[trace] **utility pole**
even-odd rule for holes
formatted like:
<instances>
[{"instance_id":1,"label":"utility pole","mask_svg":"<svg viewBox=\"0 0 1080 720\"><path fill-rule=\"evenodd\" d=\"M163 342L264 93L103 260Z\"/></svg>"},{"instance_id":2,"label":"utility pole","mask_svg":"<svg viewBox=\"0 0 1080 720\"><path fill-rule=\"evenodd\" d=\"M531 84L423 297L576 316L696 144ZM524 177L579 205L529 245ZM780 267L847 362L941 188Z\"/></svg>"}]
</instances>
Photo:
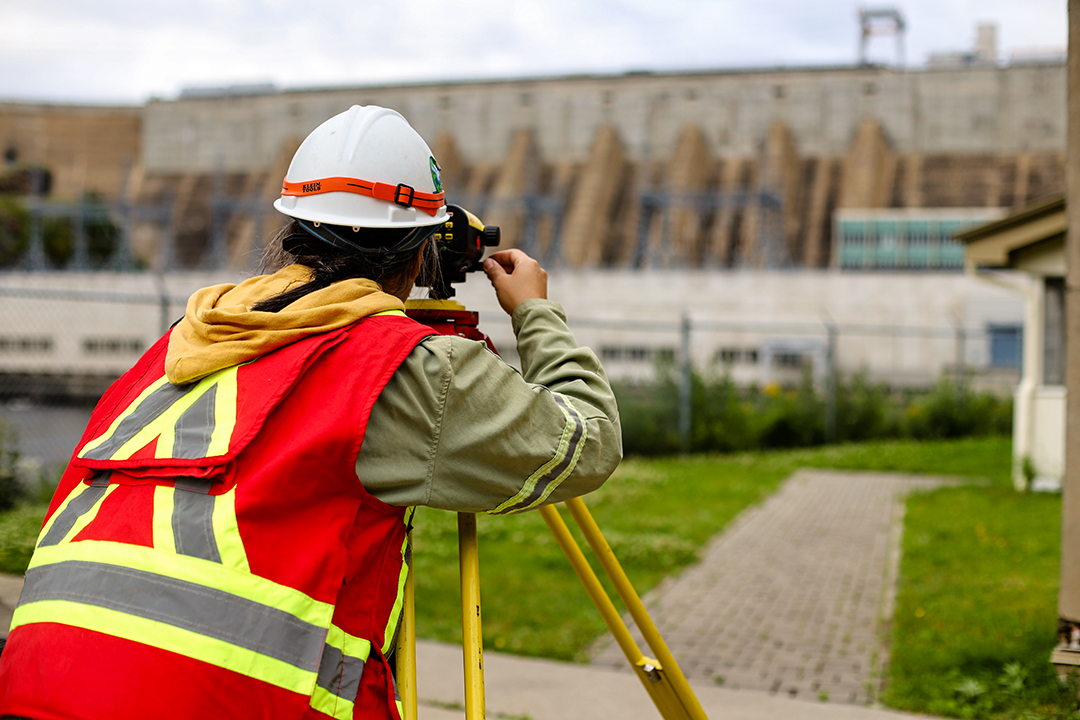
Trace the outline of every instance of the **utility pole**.
<instances>
[{"instance_id":1,"label":"utility pole","mask_svg":"<svg viewBox=\"0 0 1080 720\"><path fill-rule=\"evenodd\" d=\"M1080 672L1080 0L1068 0L1069 44L1067 67L1067 147L1066 151L1067 225L1065 248L1066 262L1066 301L1065 316L1066 338L1066 386L1067 390L1065 464L1062 505L1062 546L1058 608L1060 642L1051 659L1061 674Z\"/></svg>"}]
</instances>

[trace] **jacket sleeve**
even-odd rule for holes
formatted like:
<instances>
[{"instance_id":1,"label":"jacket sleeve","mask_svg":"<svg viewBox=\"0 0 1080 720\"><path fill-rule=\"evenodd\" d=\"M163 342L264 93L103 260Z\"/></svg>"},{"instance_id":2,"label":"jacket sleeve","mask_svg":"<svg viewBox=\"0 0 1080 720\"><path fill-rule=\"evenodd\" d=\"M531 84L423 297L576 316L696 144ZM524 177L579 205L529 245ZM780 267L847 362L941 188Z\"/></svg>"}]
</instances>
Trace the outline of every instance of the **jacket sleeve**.
<instances>
[{"instance_id":1,"label":"jacket sleeve","mask_svg":"<svg viewBox=\"0 0 1080 720\"><path fill-rule=\"evenodd\" d=\"M373 408L357 463L357 475L371 494L392 505L424 505L450 510L501 514L521 511L584 494L600 486L621 461L621 434L615 400L600 362L590 349L578 347L557 304L543 300L522 302L512 317L524 374L520 374L478 342L456 337L437 336L425 339L397 370Z\"/></svg>"}]
</instances>

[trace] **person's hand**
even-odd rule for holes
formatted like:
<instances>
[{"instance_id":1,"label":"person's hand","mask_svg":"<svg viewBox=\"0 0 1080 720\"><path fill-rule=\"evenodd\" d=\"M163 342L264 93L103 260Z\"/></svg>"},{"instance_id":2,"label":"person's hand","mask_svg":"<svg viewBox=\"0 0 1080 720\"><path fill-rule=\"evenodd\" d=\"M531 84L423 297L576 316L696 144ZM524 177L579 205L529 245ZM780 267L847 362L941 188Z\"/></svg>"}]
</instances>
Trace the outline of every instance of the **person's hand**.
<instances>
[{"instance_id":1,"label":"person's hand","mask_svg":"<svg viewBox=\"0 0 1080 720\"><path fill-rule=\"evenodd\" d=\"M547 272L532 258L518 248L496 252L483 262L484 271L494 287L499 304L511 316L516 308L524 300L547 297Z\"/></svg>"}]
</instances>

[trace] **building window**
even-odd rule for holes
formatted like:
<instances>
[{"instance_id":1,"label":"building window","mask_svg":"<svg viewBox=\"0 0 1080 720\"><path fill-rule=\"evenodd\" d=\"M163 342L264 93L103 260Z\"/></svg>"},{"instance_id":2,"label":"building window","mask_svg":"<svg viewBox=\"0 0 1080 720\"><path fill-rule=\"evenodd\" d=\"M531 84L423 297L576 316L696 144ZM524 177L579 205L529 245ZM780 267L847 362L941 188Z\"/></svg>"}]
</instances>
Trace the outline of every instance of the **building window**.
<instances>
[{"instance_id":1,"label":"building window","mask_svg":"<svg viewBox=\"0 0 1080 720\"><path fill-rule=\"evenodd\" d=\"M1002 325L990 324L987 329L990 352L990 366L996 368L1020 368L1022 352L1022 333L1020 325Z\"/></svg>"},{"instance_id":2,"label":"building window","mask_svg":"<svg viewBox=\"0 0 1080 720\"><path fill-rule=\"evenodd\" d=\"M138 355L142 354L144 347L142 340L137 338L85 338L82 344L84 355L107 355L111 356L122 355Z\"/></svg>"},{"instance_id":3,"label":"building window","mask_svg":"<svg viewBox=\"0 0 1080 720\"><path fill-rule=\"evenodd\" d=\"M800 353L786 351L773 354L773 359L774 365L778 367L799 368L809 365L806 357Z\"/></svg>"},{"instance_id":4,"label":"building window","mask_svg":"<svg viewBox=\"0 0 1080 720\"><path fill-rule=\"evenodd\" d=\"M1003 211L997 208L933 208L929 209L889 209L839 210L836 214L834 244L836 262L841 269L856 270L890 269L903 270L962 270L964 262L964 245L954 237L960 231L973 225L1001 218Z\"/></svg>"},{"instance_id":5,"label":"building window","mask_svg":"<svg viewBox=\"0 0 1080 720\"><path fill-rule=\"evenodd\" d=\"M13 354L39 354L52 352L54 347L53 338L49 337L21 336L0 336L0 353Z\"/></svg>"},{"instance_id":6,"label":"building window","mask_svg":"<svg viewBox=\"0 0 1080 720\"><path fill-rule=\"evenodd\" d=\"M633 362L649 362L658 361L670 362L675 359L675 350L671 348L654 348L642 346L606 346L601 348L600 353L602 360Z\"/></svg>"},{"instance_id":7,"label":"building window","mask_svg":"<svg viewBox=\"0 0 1080 720\"><path fill-rule=\"evenodd\" d=\"M1063 277L1046 277L1044 283L1045 293L1044 297L1043 374L1042 385L1065 385L1065 286Z\"/></svg>"},{"instance_id":8,"label":"building window","mask_svg":"<svg viewBox=\"0 0 1080 720\"><path fill-rule=\"evenodd\" d=\"M746 364L756 364L758 361L758 350L755 348L740 348L728 347L718 349L715 354L715 360L720 363L727 365L731 365L739 363Z\"/></svg>"}]
</instances>

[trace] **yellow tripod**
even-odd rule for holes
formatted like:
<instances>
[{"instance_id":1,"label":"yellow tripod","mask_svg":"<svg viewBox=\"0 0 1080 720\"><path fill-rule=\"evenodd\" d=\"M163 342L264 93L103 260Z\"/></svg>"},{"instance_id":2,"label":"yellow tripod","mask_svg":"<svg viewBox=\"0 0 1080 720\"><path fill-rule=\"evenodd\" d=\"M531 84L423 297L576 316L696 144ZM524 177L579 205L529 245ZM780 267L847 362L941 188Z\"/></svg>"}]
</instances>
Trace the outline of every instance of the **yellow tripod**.
<instances>
[{"instance_id":1,"label":"yellow tripod","mask_svg":"<svg viewBox=\"0 0 1080 720\"><path fill-rule=\"evenodd\" d=\"M573 498L565 504L655 657L644 656L555 506L540 507L542 516L664 720L708 720L686 679L588 509L580 498ZM458 518L466 720L485 720L485 706L478 549L475 514L459 513ZM413 579L411 571L406 581L402 624L396 647L398 689L402 700L403 720L417 720L415 629ZM443 334L454 334L491 343L477 328L477 314L452 301L409 301L408 315Z\"/></svg>"}]
</instances>

